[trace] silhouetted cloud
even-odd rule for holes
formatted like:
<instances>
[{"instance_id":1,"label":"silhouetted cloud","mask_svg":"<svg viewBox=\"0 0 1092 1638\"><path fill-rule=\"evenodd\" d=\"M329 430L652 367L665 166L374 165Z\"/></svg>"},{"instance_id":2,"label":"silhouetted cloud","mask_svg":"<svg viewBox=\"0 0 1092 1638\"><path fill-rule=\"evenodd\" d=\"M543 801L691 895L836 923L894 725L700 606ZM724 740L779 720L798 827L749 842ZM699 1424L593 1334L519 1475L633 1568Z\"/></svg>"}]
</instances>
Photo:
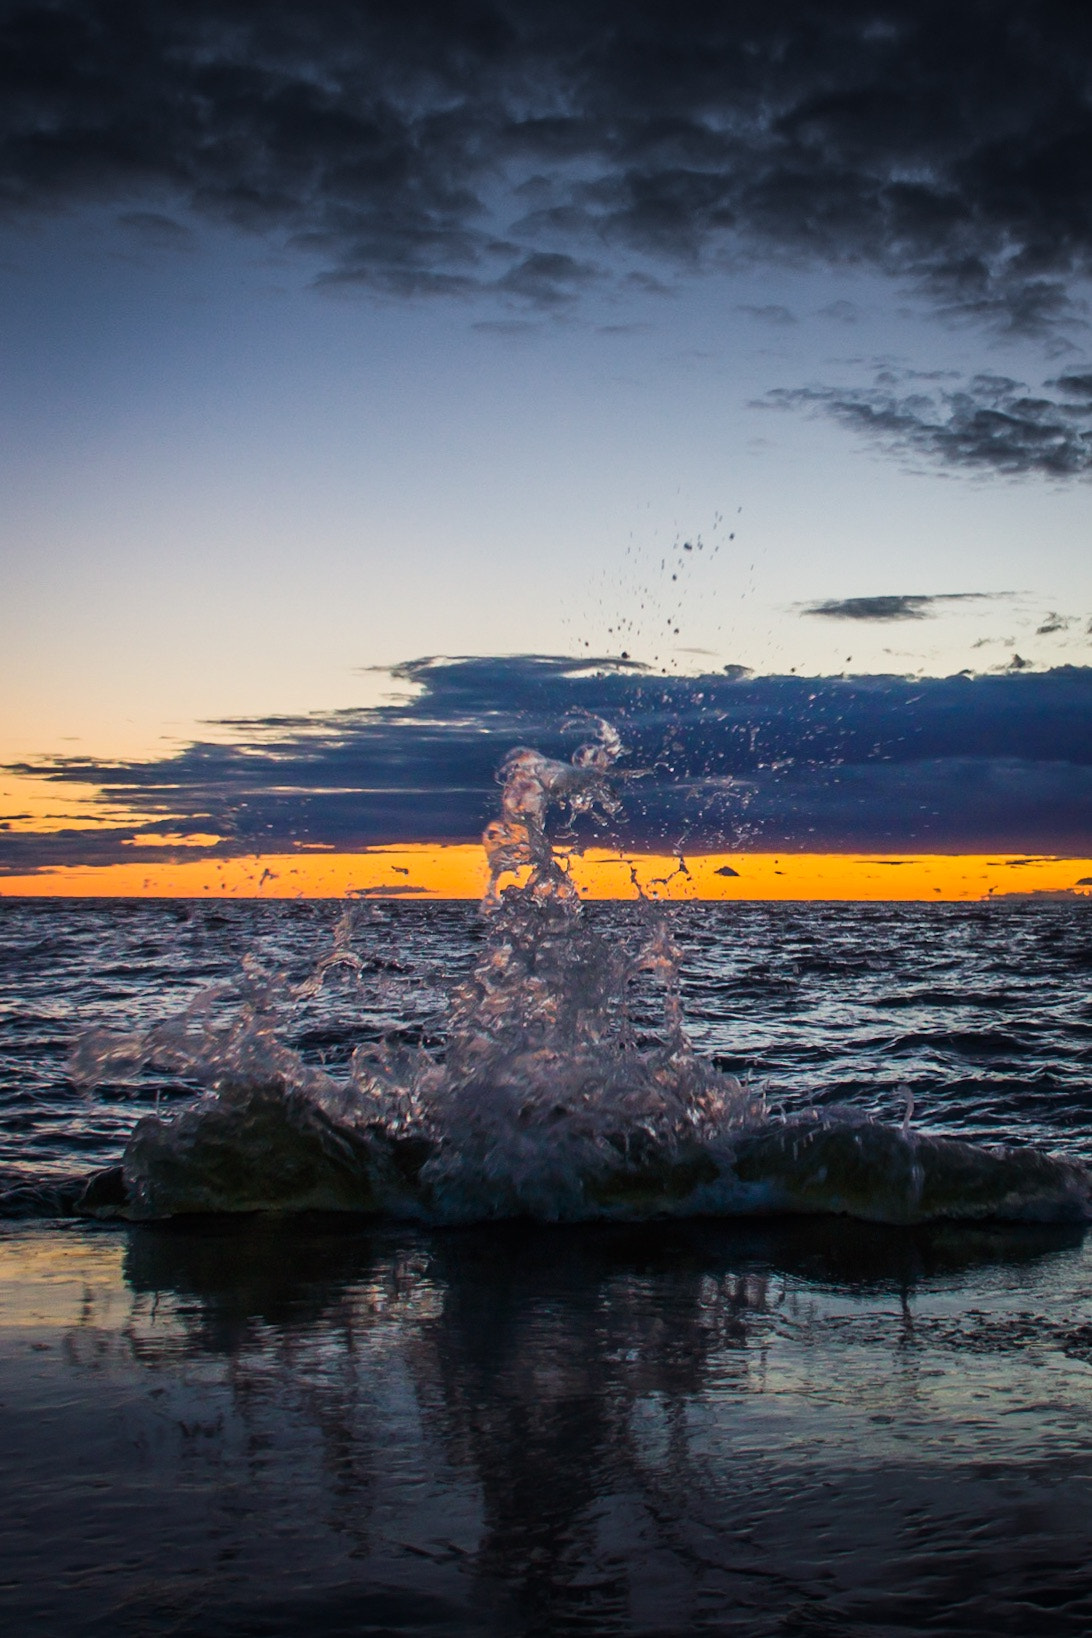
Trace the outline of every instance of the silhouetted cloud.
<instances>
[{"instance_id":1,"label":"silhouetted cloud","mask_svg":"<svg viewBox=\"0 0 1092 1638\"><path fill-rule=\"evenodd\" d=\"M1064 376L1047 383L1038 394L1012 378L981 374L957 387L935 387L918 372L883 370L871 388L816 386L771 390L759 403L777 409L817 409L866 436L890 452L972 471L990 471L1019 476L1038 474L1057 479L1080 477L1092 472L1092 396L1086 376Z\"/></svg>"},{"instance_id":2,"label":"silhouetted cloud","mask_svg":"<svg viewBox=\"0 0 1092 1638\"><path fill-rule=\"evenodd\" d=\"M805 607L802 614L860 621L882 622L925 619L933 613L935 605L943 603L981 600L998 594L978 593L954 593L950 594L900 594L854 597L826 601Z\"/></svg>"},{"instance_id":3,"label":"silhouetted cloud","mask_svg":"<svg viewBox=\"0 0 1092 1638\"><path fill-rule=\"evenodd\" d=\"M427 888L408 884L401 884L393 885L385 884L380 886L351 889L350 896L357 897L381 897L385 899L395 896L413 896L427 893Z\"/></svg>"},{"instance_id":4,"label":"silhouetted cloud","mask_svg":"<svg viewBox=\"0 0 1092 1638\"><path fill-rule=\"evenodd\" d=\"M1026 333L1049 333L1081 313L1076 284L1092 258L1092 112L1085 69L1092 58L1092 13L1065 0L881 0L734 0L731 6L696 0L468 0L266 0L258 6L237 1L6 0L0 11L0 200L10 214L53 211L86 200L114 205L127 221L169 238L179 215L208 218L272 236L320 259L329 280L354 281L396 295L493 293L546 309L568 300L595 277L721 267L750 258L872 267L911 280L941 311Z\"/></svg>"},{"instance_id":5,"label":"silhouetted cloud","mask_svg":"<svg viewBox=\"0 0 1092 1638\"><path fill-rule=\"evenodd\" d=\"M0 869L10 873L61 863L178 856L168 839L182 831L219 833L218 854L268 853L311 845L348 850L389 843L474 840L496 807L495 768L513 745L530 743L555 756L568 757L591 713L616 723L630 751L621 769L648 770L643 778L620 781L625 813L615 838L623 845L677 850L762 846L808 849L1087 852L1092 795L1092 667L945 678L724 676L666 677L629 663L536 656L413 661L396 676L417 691L407 702L319 715L232 721L227 734L158 760L105 764L66 756L19 768L59 783L99 786L106 823L59 835L0 833ZM111 824L107 810L116 803L135 817L128 829Z\"/></svg>"}]
</instances>

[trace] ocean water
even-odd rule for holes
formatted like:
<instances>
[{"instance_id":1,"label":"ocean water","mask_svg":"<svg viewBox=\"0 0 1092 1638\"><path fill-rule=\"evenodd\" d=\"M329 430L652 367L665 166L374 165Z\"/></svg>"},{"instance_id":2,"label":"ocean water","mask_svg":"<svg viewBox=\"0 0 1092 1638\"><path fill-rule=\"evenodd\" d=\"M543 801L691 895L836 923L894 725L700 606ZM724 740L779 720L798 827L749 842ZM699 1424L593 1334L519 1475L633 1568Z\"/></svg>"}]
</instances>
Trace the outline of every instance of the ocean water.
<instances>
[{"instance_id":1,"label":"ocean water","mask_svg":"<svg viewBox=\"0 0 1092 1638\"><path fill-rule=\"evenodd\" d=\"M266 1206L358 1209L436 1221L801 1209L844 1210L885 1221L949 1215L1082 1216L1086 1199L1079 1175L1040 1176L1044 1151L1085 1159L1091 1150L1092 908L1081 902L966 905L680 905L650 939L648 906L517 904L506 922L468 905L396 903L349 908L311 903L6 900L0 918L0 1210L55 1215L64 1190L128 1155L133 1171L157 1165L141 1215ZM285 1182L279 1145L313 1144L292 1111L320 1107L338 1142L357 1142L365 1115L370 1133L458 1159L464 1173L440 1188L389 1190L377 1207L375 1165L360 1155L355 1195L337 1151L326 1181ZM689 1195L677 1186L637 1198L650 1144L676 1173L688 1154L722 1173ZM267 1175L237 1179L237 1199L222 1168L224 1105L235 1107L237 1160L266 1153ZM982 1180L965 1171L1003 1144L1026 1171L981 1201ZM914 1167L929 1166L939 1137L969 1146L936 1152L949 1172L924 1199ZM791 1190L761 1194L761 1167L784 1180L785 1138L800 1154ZM589 1174L636 1132L646 1147L604 1178ZM866 1152L869 1198L833 1164ZM751 1146L747 1191L730 1168L742 1131ZM180 1136L197 1099L198 1138ZM199 1150L208 1132L219 1146L214 1157Z\"/></svg>"},{"instance_id":2,"label":"ocean water","mask_svg":"<svg viewBox=\"0 0 1092 1638\"><path fill-rule=\"evenodd\" d=\"M763 1096L774 1114L844 1106L899 1127L913 1096L912 1129L989 1144L1035 1145L1085 1158L1092 1155L1092 903L682 905L671 914L686 1035L697 1053ZM247 965L259 961L289 989L303 987L335 947L343 906L321 902L82 901L30 899L0 901L0 1184L18 1209L18 1188L113 1166L140 1116L184 1106L201 1087L196 1077L150 1066L137 1075L78 1089L68 1073L70 1054L83 1032L102 1027L131 1032L175 1017L212 988L228 991L217 1003L229 1014L239 1006ZM332 964L320 989L294 997L278 1021L281 1037L310 1069L344 1073L356 1048L383 1041L444 1052L452 991L467 978L491 930L474 904L393 902L359 907L350 942L361 965ZM638 943L643 930L642 906L586 906L582 916L612 944ZM636 1004L637 1027L651 1040L660 1026L655 996L645 995Z\"/></svg>"},{"instance_id":3,"label":"ocean water","mask_svg":"<svg viewBox=\"0 0 1092 1638\"><path fill-rule=\"evenodd\" d=\"M39 1634L745 1634L1087 1634L1092 1628L1092 1277L1081 1180L1092 1146L1092 907L1068 904L679 906L666 929L644 906L563 907L550 897L484 916L471 905L145 902L0 901L0 1154L5 1220L0 1226L0 1606L11 1630ZM329 1142L351 1144L337 1187L363 1163L345 1100L347 1086L382 1107L384 1137L465 1148L477 1170L426 1190L412 1166L386 1200L340 1197L299 1212L298 1191L330 1189ZM723 1168L747 1145L803 1195L782 1212L762 1179L724 1191L679 1167L699 1135ZM881 1223L924 1194L911 1166L947 1139L949 1207ZM312 1141L298 1108L313 1096L327 1113L319 1172L284 1169L284 1143ZM640 1085L625 1113L645 1140L623 1153L607 1067L622 1062ZM286 1197L259 1211L237 1156L250 1143ZM480 1130L464 1101L483 1074L478 1051L508 1090ZM849 1200L836 1174L849 1144L860 1167L895 1170ZM464 1098L460 1120L440 1132L428 1098ZM1002 1188L975 1169L1000 1146L1010 1158ZM86 1177L106 1172L112 1189L79 1206ZM572 1211L574 1178L592 1188L592 1209ZM1058 1174L1035 1171L1044 1152L1069 1157ZM822 1166L808 1147L816 1134L836 1145ZM654 1096L673 1112L662 1128L648 1114ZM594 1156L605 1131L610 1188Z\"/></svg>"}]
</instances>

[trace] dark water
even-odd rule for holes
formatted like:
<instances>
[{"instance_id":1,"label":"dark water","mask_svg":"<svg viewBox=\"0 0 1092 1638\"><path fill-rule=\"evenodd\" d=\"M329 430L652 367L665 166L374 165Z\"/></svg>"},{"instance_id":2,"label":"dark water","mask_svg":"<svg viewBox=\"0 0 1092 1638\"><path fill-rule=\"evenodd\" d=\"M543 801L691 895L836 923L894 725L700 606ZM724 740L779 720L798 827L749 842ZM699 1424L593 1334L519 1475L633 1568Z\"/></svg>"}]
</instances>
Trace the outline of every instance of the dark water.
<instances>
[{"instance_id":1,"label":"dark water","mask_svg":"<svg viewBox=\"0 0 1092 1638\"><path fill-rule=\"evenodd\" d=\"M65 1078L65 1057L82 1027L164 1019L253 956L301 982L329 943L337 908L302 904L78 904L0 901L2 1155L10 1216L0 1232L0 1611L10 1630L35 1634L728 1633L747 1635L1088 1634L1092 1626L1092 1256L1082 1224L935 1223L900 1230L837 1217L538 1227L517 1221L442 1230L345 1218L252 1216L113 1226L42 1219L40 1183L115 1162L138 1116L186 1106L194 1088L156 1070L83 1096ZM914 1130L1092 1155L1092 915L1085 905L688 907L677 918L687 1030L698 1047L791 1111L848 1102L898 1125L911 1088ZM482 944L470 906L376 906L353 934L362 970L338 969L284 1021L292 1046L334 1075L364 1039L443 1045L447 996ZM621 941L635 931L631 911L603 907L591 915Z\"/></svg>"},{"instance_id":2,"label":"dark water","mask_svg":"<svg viewBox=\"0 0 1092 1638\"><path fill-rule=\"evenodd\" d=\"M697 1049L787 1110L846 1103L885 1120L901 1121L909 1087L918 1129L986 1141L1037 1144L1092 1159L1092 903L1069 905L695 905L681 908L673 925L683 950L682 993L688 1035ZM191 1095L192 1087L149 1070L137 1085L103 1085L88 1097L74 1091L65 1074L66 1057L81 1029L105 1023L125 1029L172 1016L208 986L233 980L249 955L299 981L330 942L339 907L324 904L20 901L0 901L0 1173L6 1183L111 1164L140 1113ZM476 906L395 904L374 908L353 935L364 971L337 975L295 1008L284 1035L307 1062L337 1070L360 1042L387 1038L443 1047L447 998L480 947L482 931ZM633 909L602 905L587 911L590 920L622 938L634 927Z\"/></svg>"},{"instance_id":3,"label":"dark water","mask_svg":"<svg viewBox=\"0 0 1092 1638\"><path fill-rule=\"evenodd\" d=\"M1092 1270L1079 1227L885 1229L829 1218L772 1223L409 1230L248 1221L116 1229L12 1223L0 1236L0 1485L0 1608L11 1632L143 1635L721 1633L754 1635L1087 1634L1092 1628Z\"/></svg>"}]
</instances>

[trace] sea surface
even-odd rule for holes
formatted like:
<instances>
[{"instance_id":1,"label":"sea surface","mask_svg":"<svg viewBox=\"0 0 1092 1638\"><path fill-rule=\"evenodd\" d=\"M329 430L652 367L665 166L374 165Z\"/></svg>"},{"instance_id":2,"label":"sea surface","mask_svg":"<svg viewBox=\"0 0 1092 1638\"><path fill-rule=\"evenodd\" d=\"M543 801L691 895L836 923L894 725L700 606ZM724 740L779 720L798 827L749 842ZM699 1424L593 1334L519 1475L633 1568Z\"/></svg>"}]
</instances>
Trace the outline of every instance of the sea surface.
<instances>
[{"instance_id":1,"label":"sea surface","mask_svg":"<svg viewBox=\"0 0 1092 1638\"><path fill-rule=\"evenodd\" d=\"M148 1212L144 1222L72 1214L82 1179L118 1168L142 1119L162 1138L217 1102L198 1052L129 1063L90 1085L69 1069L88 1030L147 1041L182 1016L220 1052L242 1008L249 1064L257 1037L303 1088L338 1088L372 1050L386 1067L433 1062L439 1097L452 1024L499 936L473 905L396 902L346 907L317 903L1 900L0 926L0 1611L12 1631L47 1634L728 1633L747 1635L1088 1634L1092 1627L1092 1265L1082 1212L956 1220L940 1210L900 1226L829 1211L708 1213L701 1196L613 1194L589 1222L488 1208L478 1221L385 1211ZM1092 1160L1092 904L1001 902L978 905L681 905L671 914L668 989L693 1060L664 1050L665 1008L642 907L588 906L579 919L598 949L632 952L628 1046L655 1086L669 1060L705 1098L718 1070L769 1132L881 1133L891 1153L995 1153ZM552 928L556 971L570 960Z\"/></svg>"},{"instance_id":2,"label":"sea surface","mask_svg":"<svg viewBox=\"0 0 1092 1638\"><path fill-rule=\"evenodd\" d=\"M671 926L682 952L679 975L686 1034L696 1051L786 1111L843 1104L898 1125L913 1097L913 1124L924 1131L989 1143L1028 1143L1092 1159L1092 903L1024 902L1013 904L683 904L673 911ZM127 1031L173 1017L211 987L234 984L252 959L299 987L333 947L342 907L330 902L0 900L0 1187L112 1165L140 1115L191 1098L196 1083L149 1069L138 1078L78 1092L65 1070L80 1032L101 1026ZM305 1063L337 1073L359 1045L384 1039L443 1050L451 991L468 973L488 930L475 904L393 902L361 908L350 938L362 967L335 969L320 989L293 1001L283 1035ZM641 906L586 906L584 916L610 940L632 938L641 925Z\"/></svg>"}]
</instances>

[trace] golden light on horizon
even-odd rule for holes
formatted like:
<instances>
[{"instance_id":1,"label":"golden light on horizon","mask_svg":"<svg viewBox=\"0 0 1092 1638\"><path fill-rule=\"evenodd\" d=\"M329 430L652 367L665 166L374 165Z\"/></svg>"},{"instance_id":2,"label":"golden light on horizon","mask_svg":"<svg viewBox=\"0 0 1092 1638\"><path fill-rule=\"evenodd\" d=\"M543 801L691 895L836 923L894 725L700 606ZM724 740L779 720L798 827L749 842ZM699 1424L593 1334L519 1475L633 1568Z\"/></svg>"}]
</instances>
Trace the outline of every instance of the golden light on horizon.
<instances>
[{"instance_id":1,"label":"golden light on horizon","mask_svg":"<svg viewBox=\"0 0 1092 1638\"><path fill-rule=\"evenodd\" d=\"M581 896L590 900L635 900L640 889L649 897L675 901L762 902L791 901L968 901L1019 893L1063 894L1092 900L1092 858L990 854L745 853L675 856L590 849L566 861ZM212 857L49 867L32 874L0 877L0 897L305 898L480 899L488 874L480 846L469 843L445 845L411 844L344 853L327 850L222 859ZM186 838L187 845L198 846L207 838Z\"/></svg>"}]
</instances>

